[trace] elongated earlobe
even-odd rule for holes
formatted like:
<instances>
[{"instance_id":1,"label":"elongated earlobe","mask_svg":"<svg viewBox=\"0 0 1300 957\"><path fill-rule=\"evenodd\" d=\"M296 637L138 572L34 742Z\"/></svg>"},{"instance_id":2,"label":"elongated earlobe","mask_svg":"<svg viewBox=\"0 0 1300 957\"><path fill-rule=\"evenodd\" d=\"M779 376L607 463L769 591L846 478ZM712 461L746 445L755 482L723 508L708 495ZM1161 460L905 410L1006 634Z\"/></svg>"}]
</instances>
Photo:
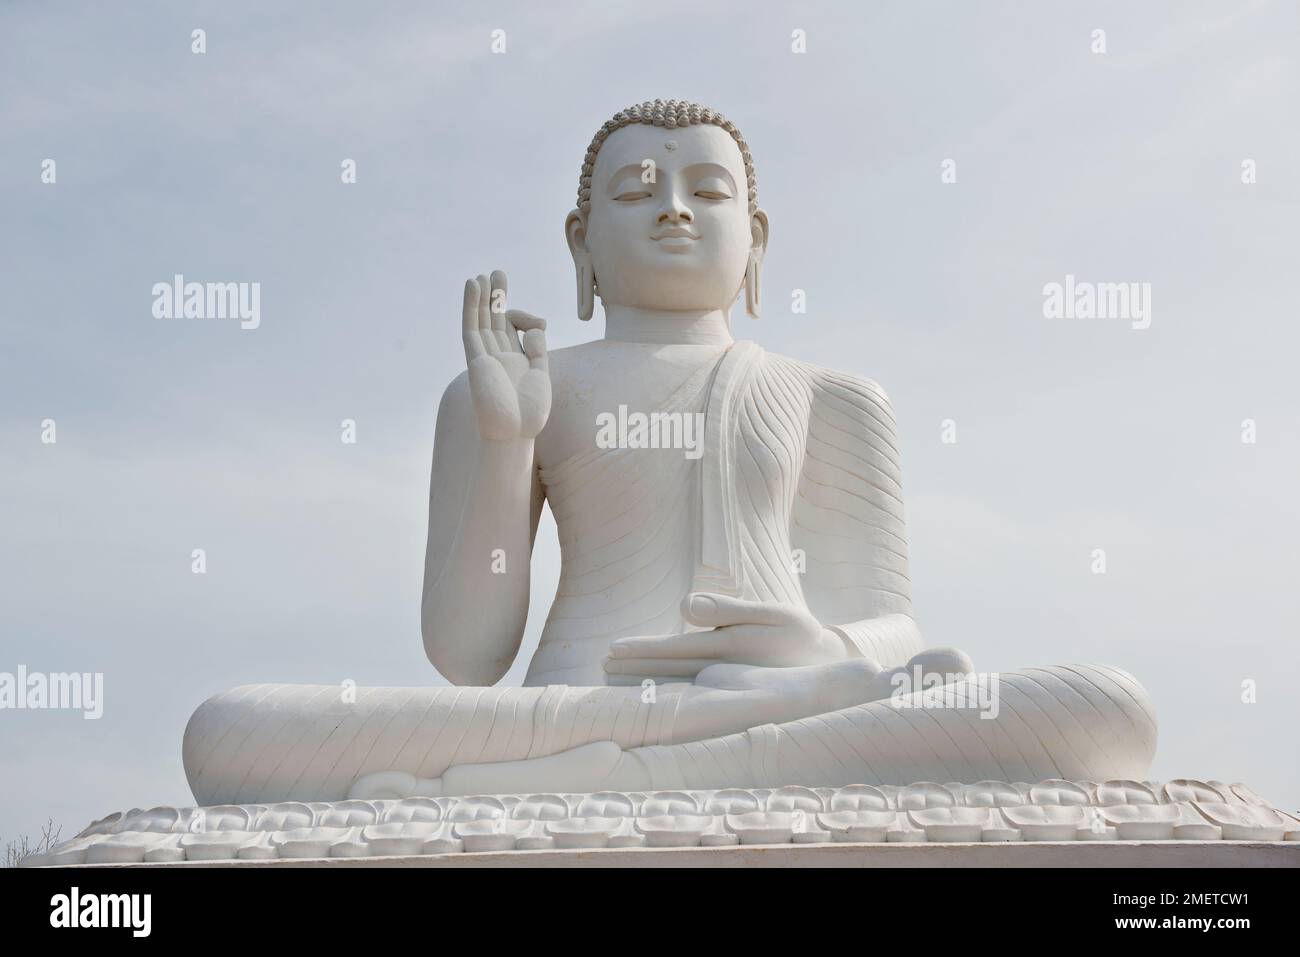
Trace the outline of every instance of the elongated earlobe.
<instances>
[{"instance_id":1,"label":"elongated earlobe","mask_svg":"<svg viewBox=\"0 0 1300 957\"><path fill-rule=\"evenodd\" d=\"M566 218L565 225L566 240L572 256L575 268L577 309L578 319L585 321L590 320L594 312L594 299L597 291L594 270L585 240L586 223L581 209L573 209Z\"/></svg>"},{"instance_id":2,"label":"elongated earlobe","mask_svg":"<svg viewBox=\"0 0 1300 957\"><path fill-rule=\"evenodd\" d=\"M760 318L761 308L761 259L755 251L751 251L749 255L745 273L744 287L745 291L745 306L747 314L755 319Z\"/></svg>"},{"instance_id":3,"label":"elongated earlobe","mask_svg":"<svg viewBox=\"0 0 1300 957\"><path fill-rule=\"evenodd\" d=\"M588 321L593 317L595 287L594 278L589 264L575 264L577 288L577 312L579 320Z\"/></svg>"},{"instance_id":4,"label":"elongated earlobe","mask_svg":"<svg viewBox=\"0 0 1300 957\"><path fill-rule=\"evenodd\" d=\"M752 240L744 276L744 284L746 312L754 319L759 319L761 311L761 267L767 246L769 233L769 221L766 213L761 208L753 212L751 223L751 236Z\"/></svg>"}]
</instances>

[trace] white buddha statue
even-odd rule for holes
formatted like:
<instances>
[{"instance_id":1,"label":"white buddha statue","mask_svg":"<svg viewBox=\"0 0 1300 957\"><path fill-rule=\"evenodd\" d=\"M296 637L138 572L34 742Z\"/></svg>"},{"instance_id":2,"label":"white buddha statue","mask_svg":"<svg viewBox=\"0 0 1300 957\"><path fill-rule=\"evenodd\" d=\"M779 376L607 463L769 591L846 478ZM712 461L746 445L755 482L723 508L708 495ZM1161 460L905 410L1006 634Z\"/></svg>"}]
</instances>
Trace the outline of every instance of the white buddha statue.
<instances>
[{"instance_id":1,"label":"white buddha statue","mask_svg":"<svg viewBox=\"0 0 1300 957\"><path fill-rule=\"evenodd\" d=\"M550 791L1001 781L1142 779L1154 752L1156 727L1149 699L1131 675L1088 664L998 674L994 708L945 707L919 692L895 694L905 676L942 674L950 690L973 681L969 659L954 649L923 651L911 604L897 431L888 398L875 382L771 354L732 336L730 310L743 294L746 311L757 317L770 219L758 206L751 153L732 122L694 103L654 101L620 112L597 132L582 167L578 204L564 224L576 271L578 318L590 320L599 295L607 319L604 339L548 353L542 319L505 307L506 277L501 271L466 282L461 325L468 370L448 385L439 410L433 459L422 622L426 654L452 687L244 686L201 705L184 733L185 770L199 804ZM518 654L528 610L530 553L543 501L553 510L563 556L559 586L523 688L494 688ZM658 430L611 444L600 433L620 411L658 422Z\"/></svg>"}]
</instances>

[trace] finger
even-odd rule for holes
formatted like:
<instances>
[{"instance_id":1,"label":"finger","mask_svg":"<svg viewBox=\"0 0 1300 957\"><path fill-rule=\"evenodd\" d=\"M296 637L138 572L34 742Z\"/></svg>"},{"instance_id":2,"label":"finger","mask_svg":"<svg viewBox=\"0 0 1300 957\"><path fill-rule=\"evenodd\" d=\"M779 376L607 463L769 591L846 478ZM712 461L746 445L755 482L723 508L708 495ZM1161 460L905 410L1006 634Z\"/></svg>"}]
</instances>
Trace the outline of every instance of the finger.
<instances>
[{"instance_id":1,"label":"finger","mask_svg":"<svg viewBox=\"0 0 1300 957\"><path fill-rule=\"evenodd\" d=\"M692 679L703 669L719 663L716 659L701 658L691 659L607 659L603 665L607 674L639 679L649 678L660 679Z\"/></svg>"},{"instance_id":2,"label":"finger","mask_svg":"<svg viewBox=\"0 0 1300 957\"><path fill-rule=\"evenodd\" d=\"M492 334L490 307L491 288L489 278L481 273L477 278L479 293L477 325L480 333L489 352L497 351L498 341Z\"/></svg>"},{"instance_id":3,"label":"finger","mask_svg":"<svg viewBox=\"0 0 1300 957\"><path fill-rule=\"evenodd\" d=\"M505 317L507 288L507 278L502 270L494 270L489 276L489 321L498 341L502 348L517 352L521 349L517 337L510 329Z\"/></svg>"},{"instance_id":4,"label":"finger","mask_svg":"<svg viewBox=\"0 0 1300 957\"><path fill-rule=\"evenodd\" d=\"M529 367L546 372L547 365L546 352L546 335L542 333L546 328L546 320L519 309L511 309L506 314L506 319L512 327L524 333L524 355L528 356ZM511 333L510 337L517 340L517 333Z\"/></svg>"},{"instance_id":5,"label":"finger","mask_svg":"<svg viewBox=\"0 0 1300 957\"><path fill-rule=\"evenodd\" d=\"M711 593L692 593L687 595L682 604L682 615L689 623L703 627L715 627L737 624L786 625L803 623L806 613L800 607L771 602L749 601Z\"/></svg>"},{"instance_id":6,"label":"finger","mask_svg":"<svg viewBox=\"0 0 1300 957\"><path fill-rule=\"evenodd\" d=\"M522 350L528 356L530 368L545 372L548 368L548 358L545 337L541 329L531 329L524 333Z\"/></svg>"},{"instance_id":7,"label":"finger","mask_svg":"<svg viewBox=\"0 0 1300 957\"><path fill-rule=\"evenodd\" d=\"M478 330L478 315L479 287L477 281L471 278L466 280L463 298L462 323L462 333Z\"/></svg>"},{"instance_id":8,"label":"finger","mask_svg":"<svg viewBox=\"0 0 1300 957\"><path fill-rule=\"evenodd\" d=\"M658 636L635 636L622 638L611 643L609 653L612 659L645 658L725 658L730 648L730 636L723 632L711 631Z\"/></svg>"},{"instance_id":9,"label":"finger","mask_svg":"<svg viewBox=\"0 0 1300 957\"><path fill-rule=\"evenodd\" d=\"M504 313L505 318L516 330L523 331L534 329L546 330L546 322L544 318L533 315L522 310L510 309Z\"/></svg>"},{"instance_id":10,"label":"finger","mask_svg":"<svg viewBox=\"0 0 1300 957\"><path fill-rule=\"evenodd\" d=\"M478 333L478 311L479 289L477 281L473 279L467 279L465 286L463 301L462 330L462 337L465 348L467 362L471 362L485 352Z\"/></svg>"},{"instance_id":11,"label":"finger","mask_svg":"<svg viewBox=\"0 0 1300 957\"><path fill-rule=\"evenodd\" d=\"M616 687L634 687L641 686L647 681L666 689L678 685L691 685L694 681L694 676L663 676L608 674L604 678L607 686Z\"/></svg>"}]
</instances>

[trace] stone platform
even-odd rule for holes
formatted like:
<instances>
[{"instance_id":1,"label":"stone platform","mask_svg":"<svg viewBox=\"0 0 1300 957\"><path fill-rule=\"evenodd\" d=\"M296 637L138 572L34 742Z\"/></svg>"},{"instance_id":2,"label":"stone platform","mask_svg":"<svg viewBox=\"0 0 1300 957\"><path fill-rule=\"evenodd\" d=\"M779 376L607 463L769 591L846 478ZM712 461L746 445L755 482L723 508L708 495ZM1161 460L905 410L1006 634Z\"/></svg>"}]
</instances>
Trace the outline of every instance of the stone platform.
<instances>
[{"instance_id":1,"label":"stone platform","mask_svg":"<svg viewBox=\"0 0 1300 957\"><path fill-rule=\"evenodd\" d=\"M135 810L107 816L49 852L26 860L25 866L203 864L229 866L878 866L889 867L940 866L1300 866L1300 818L1275 808L1244 785L1179 779L1163 784L1139 781L942 784L680 791L474 796Z\"/></svg>"},{"instance_id":2,"label":"stone platform","mask_svg":"<svg viewBox=\"0 0 1300 957\"><path fill-rule=\"evenodd\" d=\"M94 868L348 868L648 868L857 867L870 868L1035 868L1300 867L1300 842L1173 841L1161 842L1115 840L1107 842L961 843L884 844L838 843L680 848L618 848L481 852L354 858L300 858L246 859L161 863L85 864L76 867Z\"/></svg>"}]
</instances>

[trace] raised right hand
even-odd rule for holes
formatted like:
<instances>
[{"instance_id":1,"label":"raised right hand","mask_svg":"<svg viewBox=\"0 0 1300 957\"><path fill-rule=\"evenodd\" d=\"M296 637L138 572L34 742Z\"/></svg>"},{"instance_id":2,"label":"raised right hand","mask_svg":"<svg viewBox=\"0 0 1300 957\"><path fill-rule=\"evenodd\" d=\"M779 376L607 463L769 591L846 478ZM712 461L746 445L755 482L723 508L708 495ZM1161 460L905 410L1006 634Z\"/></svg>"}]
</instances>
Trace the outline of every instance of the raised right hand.
<instances>
[{"instance_id":1,"label":"raised right hand","mask_svg":"<svg viewBox=\"0 0 1300 957\"><path fill-rule=\"evenodd\" d=\"M463 337L470 390L481 438L489 440L533 439L545 425L551 408L551 388L544 332L545 320L518 310L505 310L506 275L497 269L489 277L481 275L466 282L463 306Z\"/></svg>"}]
</instances>

